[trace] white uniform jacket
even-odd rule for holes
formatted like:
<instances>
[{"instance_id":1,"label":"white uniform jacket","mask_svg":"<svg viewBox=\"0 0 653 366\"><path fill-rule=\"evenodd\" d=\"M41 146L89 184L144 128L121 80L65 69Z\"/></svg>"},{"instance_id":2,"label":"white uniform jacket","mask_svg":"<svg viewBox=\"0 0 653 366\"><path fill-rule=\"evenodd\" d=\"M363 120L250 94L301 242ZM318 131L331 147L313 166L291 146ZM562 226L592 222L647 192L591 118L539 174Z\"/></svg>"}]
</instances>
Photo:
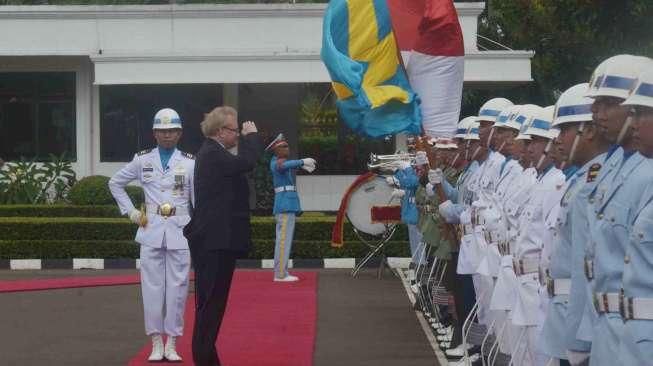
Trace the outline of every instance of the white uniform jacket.
<instances>
[{"instance_id":1,"label":"white uniform jacket","mask_svg":"<svg viewBox=\"0 0 653 366\"><path fill-rule=\"evenodd\" d=\"M188 243L182 232L183 227L190 221L189 204L194 202L193 181L195 160L193 156L175 149L168 163L167 170L162 165L158 148L138 152L131 162L114 174L109 183L110 190L117 202L122 214L130 214L135 208L124 188L129 182L138 181L144 190L148 222L146 227L139 227L135 240L142 245L161 249L165 236L166 248L171 249L188 249ZM172 205L175 209L175 214L169 217L160 216L157 212L157 208L166 203Z\"/></svg>"}]
</instances>

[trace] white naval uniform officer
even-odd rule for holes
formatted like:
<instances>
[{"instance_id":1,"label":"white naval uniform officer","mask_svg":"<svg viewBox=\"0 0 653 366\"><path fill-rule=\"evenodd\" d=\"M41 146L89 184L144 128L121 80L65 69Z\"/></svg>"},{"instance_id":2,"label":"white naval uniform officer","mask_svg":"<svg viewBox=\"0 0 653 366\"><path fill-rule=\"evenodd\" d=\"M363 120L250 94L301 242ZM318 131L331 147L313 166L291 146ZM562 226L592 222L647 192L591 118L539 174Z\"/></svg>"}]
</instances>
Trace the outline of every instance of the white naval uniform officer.
<instances>
[{"instance_id":1,"label":"white naval uniform officer","mask_svg":"<svg viewBox=\"0 0 653 366\"><path fill-rule=\"evenodd\" d=\"M109 182L109 187L123 215L128 214L131 220L139 225L135 240L140 244L140 266L146 334L152 337L153 346L149 361L160 361L165 357L168 361L181 362L181 358L176 351L176 338L182 335L184 311L188 289L190 262L190 255L187 241L182 232L183 227L190 221L189 206L194 201L193 190L194 156L177 150L176 146L182 133L182 121L174 110L166 108L161 110L155 115L153 123L153 133L158 145L156 148L141 151L134 156L133 160L114 175ZM125 191L125 186L132 181L138 181L144 189L145 198L146 218L133 204ZM162 334L168 335L164 348Z\"/></svg>"}]
</instances>

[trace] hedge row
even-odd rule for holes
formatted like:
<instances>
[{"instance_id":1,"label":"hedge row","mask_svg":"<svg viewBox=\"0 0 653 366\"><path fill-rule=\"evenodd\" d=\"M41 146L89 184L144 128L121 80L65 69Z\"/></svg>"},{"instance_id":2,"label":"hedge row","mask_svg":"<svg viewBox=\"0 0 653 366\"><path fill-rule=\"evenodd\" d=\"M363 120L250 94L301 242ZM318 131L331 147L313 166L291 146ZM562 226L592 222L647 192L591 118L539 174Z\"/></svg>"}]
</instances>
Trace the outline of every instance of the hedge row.
<instances>
[{"instance_id":1,"label":"hedge row","mask_svg":"<svg viewBox=\"0 0 653 366\"><path fill-rule=\"evenodd\" d=\"M2 240L0 244L0 259L58 259L81 258L139 258L139 246L132 241L97 240L89 241L63 240ZM361 258L368 252L368 248L360 242L348 242L341 248L332 248L329 241L306 241L298 240L293 242L292 258L306 258L310 259L325 258ZM253 259L273 259L274 240L253 240L254 247L248 256ZM391 241L386 245L385 254L394 257L410 257L408 243L403 241Z\"/></svg>"},{"instance_id":2,"label":"hedge row","mask_svg":"<svg viewBox=\"0 0 653 366\"><path fill-rule=\"evenodd\" d=\"M118 207L114 205L80 206L72 205L0 205L0 217L104 217L121 217Z\"/></svg>"},{"instance_id":3,"label":"hedge row","mask_svg":"<svg viewBox=\"0 0 653 366\"><path fill-rule=\"evenodd\" d=\"M5 240L108 240L133 240L137 227L125 218L47 218L17 217L15 218L0 218L0 239ZM295 234L295 240L319 241L330 240L332 230L335 219L327 216L321 217L308 216L299 218L296 225ZM252 239L273 239L275 235L275 223L273 217L253 217L252 222ZM407 231L405 226L401 226L393 236L392 240L407 241ZM358 241L352 230L350 224L346 224L344 229L345 241Z\"/></svg>"}]
</instances>

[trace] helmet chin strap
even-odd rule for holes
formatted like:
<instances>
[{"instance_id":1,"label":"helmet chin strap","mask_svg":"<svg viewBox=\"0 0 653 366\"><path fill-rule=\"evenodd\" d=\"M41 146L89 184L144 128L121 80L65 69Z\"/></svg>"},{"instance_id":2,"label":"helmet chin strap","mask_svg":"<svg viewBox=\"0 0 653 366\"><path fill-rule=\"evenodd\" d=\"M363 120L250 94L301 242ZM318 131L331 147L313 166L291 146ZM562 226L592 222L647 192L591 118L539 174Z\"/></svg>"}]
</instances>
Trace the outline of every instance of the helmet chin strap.
<instances>
[{"instance_id":1,"label":"helmet chin strap","mask_svg":"<svg viewBox=\"0 0 653 366\"><path fill-rule=\"evenodd\" d=\"M585 126L585 122L581 122L581 123L578 129L575 137L569 154L565 162L565 163L569 163L571 165L574 159L580 139L583 133ZM564 167L566 164L562 166Z\"/></svg>"},{"instance_id":2,"label":"helmet chin strap","mask_svg":"<svg viewBox=\"0 0 653 366\"><path fill-rule=\"evenodd\" d=\"M465 159L469 161L470 160L469 157L469 147L471 143L471 140L467 140L466 142L465 155Z\"/></svg>"},{"instance_id":3,"label":"helmet chin strap","mask_svg":"<svg viewBox=\"0 0 653 366\"><path fill-rule=\"evenodd\" d=\"M617 145L621 145L626 135L632 124L633 118L629 115L623 125L617 139Z\"/></svg>"},{"instance_id":4,"label":"helmet chin strap","mask_svg":"<svg viewBox=\"0 0 653 366\"><path fill-rule=\"evenodd\" d=\"M544 150L544 151L540 157L536 166L536 170L539 172L543 163L549 152L553 144L553 140L549 140Z\"/></svg>"},{"instance_id":5,"label":"helmet chin strap","mask_svg":"<svg viewBox=\"0 0 653 366\"><path fill-rule=\"evenodd\" d=\"M473 153L470 160L474 160L477 155L481 149L483 147L479 146L478 146Z\"/></svg>"},{"instance_id":6,"label":"helmet chin strap","mask_svg":"<svg viewBox=\"0 0 653 366\"><path fill-rule=\"evenodd\" d=\"M493 128L491 128L490 133L488 137L487 143L486 146L487 148L491 148L491 143L492 139L495 129Z\"/></svg>"},{"instance_id":7,"label":"helmet chin strap","mask_svg":"<svg viewBox=\"0 0 653 366\"><path fill-rule=\"evenodd\" d=\"M454 157L449 165L449 168L453 168L458 159L459 159L460 154L458 151Z\"/></svg>"},{"instance_id":8,"label":"helmet chin strap","mask_svg":"<svg viewBox=\"0 0 653 366\"><path fill-rule=\"evenodd\" d=\"M506 141L503 141L497 150L497 152L502 153L503 153L502 151L506 144Z\"/></svg>"}]
</instances>

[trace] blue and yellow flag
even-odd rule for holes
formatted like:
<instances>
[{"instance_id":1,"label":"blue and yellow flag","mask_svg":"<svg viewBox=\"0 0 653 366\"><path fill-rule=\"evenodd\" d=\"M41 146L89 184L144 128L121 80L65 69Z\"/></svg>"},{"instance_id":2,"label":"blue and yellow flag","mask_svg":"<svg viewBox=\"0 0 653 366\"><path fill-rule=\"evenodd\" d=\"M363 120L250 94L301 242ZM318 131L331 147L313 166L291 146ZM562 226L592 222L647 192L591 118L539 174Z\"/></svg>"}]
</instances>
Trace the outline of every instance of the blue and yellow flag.
<instances>
[{"instance_id":1,"label":"blue and yellow flag","mask_svg":"<svg viewBox=\"0 0 653 366\"><path fill-rule=\"evenodd\" d=\"M419 105L419 99L410 86L404 69L399 60L400 55L392 29L390 15L386 0L331 0L325 14L323 26L323 39L321 58L328 70L337 99L337 105L340 115L349 127L358 133L373 137L381 137L402 132L421 134L421 117Z\"/></svg>"}]
</instances>

